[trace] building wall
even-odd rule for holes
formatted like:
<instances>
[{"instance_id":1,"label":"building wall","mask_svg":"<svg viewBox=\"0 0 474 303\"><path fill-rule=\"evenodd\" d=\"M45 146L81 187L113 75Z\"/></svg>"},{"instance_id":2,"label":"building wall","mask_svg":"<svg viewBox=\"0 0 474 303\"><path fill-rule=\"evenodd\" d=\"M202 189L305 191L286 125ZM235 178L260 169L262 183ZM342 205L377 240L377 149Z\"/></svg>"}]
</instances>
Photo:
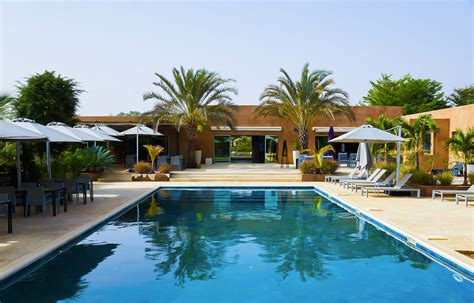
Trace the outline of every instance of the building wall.
<instances>
[{"instance_id":1,"label":"building wall","mask_svg":"<svg viewBox=\"0 0 474 303\"><path fill-rule=\"evenodd\" d=\"M456 161L456 157L444 147L444 143L457 128L465 131L470 127L474 127L474 105L465 105L467 106L462 106L427 112L403 116L409 122L413 121L422 114L431 114L433 118L440 128L440 132L432 135L432 147L431 156L434 156L434 168L443 168L447 162ZM426 167L429 157L430 156L423 156L421 159L422 164Z\"/></svg>"},{"instance_id":2,"label":"building wall","mask_svg":"<svg viewBox=\"0 0 474 303\"><path fill-rule=\"evenodd\" d=\"M292 163L292 149L293 141L297 136L293 125L284 119L276 117L263 117L255 114L255 106L248 105L238 106L234 114L236 122L236 126L265 126L282 127L282 132L228 131L216 131L207 129L199 135L198 146L202 151L202 159L203 163L205 159L214 157L214 136L219 135L275 135L279 136L278 153L280 157L283 146L283 141L286 140L288 148L288 161ZM366 123L368 117L375 118L382 114L386 114L390 118L402 115L402 108L397 106L352 106L355 117L353 121L344 116L338 116L333 120L327 117L316 117L313 124L310 128L309 147L314 150L315 142L315 132L311 130L314 127L357 127ZM169 151L173 154L178 154L187 155L188 147L188 140L184 130L177 132L174 127L162 125L158 130L169 137ZM124 129L135 123L139 123L139 117L87 116L78 117L81 122L90 124L101 123L105 123L115 128ZM209 126L219 126L211 122Z\"/></svg>"},{"instance_id":3,"label":"building wall","mask_svg":"<svg viewBox=\"0 0 474 303\"><path fill-rule=\"evenodd\" d=\"M275 127L282 126L282 132L253 132L231 131L214 131L209 129L201 134L198 145L202 152L203 162L206 157L213 157L214 153L214 147L213 140L214 136L219 135L275 135L279 136L278 153L280 157L283 146L283 142L286 140L288 148L288 159L289 163L293 163L292 154L292 147L294 139L297 138L297 134L294 130L294 125L284 119L276 117L263 117L255 114L256 106L239 106L239 110L235 112L236 126L273 126ZM331 126L348 127L356 127L365 124L369 117L375 118L384 113L391 118L402 115L402 107L353 106L355 120L351 120L344 116L338 116L333 120L327 117L316 117L313 124L309 128L310 133L309 140L309 148L314 150L316 133L311 129L314 127L327 127ZM186 141L183 135L182 141L182 145L186 146Z\"/></svg>"}]
</instances>

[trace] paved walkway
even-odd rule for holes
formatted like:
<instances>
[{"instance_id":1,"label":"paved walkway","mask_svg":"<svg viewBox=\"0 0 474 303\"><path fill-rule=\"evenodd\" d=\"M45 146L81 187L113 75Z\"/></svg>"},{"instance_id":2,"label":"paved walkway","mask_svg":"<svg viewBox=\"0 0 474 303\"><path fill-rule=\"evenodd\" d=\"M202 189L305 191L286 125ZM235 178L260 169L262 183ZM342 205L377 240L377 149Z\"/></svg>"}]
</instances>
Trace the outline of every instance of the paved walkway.
<instances>
[{"instance_id":1,"label":"paved walkway","mask_svg":"<svg viewBox=\"0 0 474 303\"><path fill-rule=\"evenodd\" d=\"M95 184L94 202L89 202L85 205L73 203L68 204L68 213L64 213L61 206L61 212L54 218L51 210L44 219L40 213L36 214L33 209L30 218L24 218L20 207L13 220L13 234L6 234L6 217L0 217L0 281L11 274L41 258L81 234L92 226L117 213L131 204L141 197L146 195L157 188L157 184L152 182L128 182L126 183ZM82 196L80 202L82 203Z\"/></svg>"},{"instance_id":2,"label":"paved walkway","mask_svg":"<svg viewBox=\"0 0 474 303\"><path fill-rule=\"evenodd\" d=\"M95 201L86 205L71 204L67 214L62 212L56 217L48 216L44 218L38 214L24 220L19 211L14 219L14 234L6 234L6 217L0 217L0 280L21 268L28 265L67 242L99 222L117 213L161 185L168 186L316 186L346 201L350 204L395 227L410 235L415 239L428 243L440 251L454 258L458 263L466 265L473 269L474 261L456 251L463 250L474 251L474 206L457 205L451 200L444 203L425 198L419 199L407 197L399 197L373 196L366 198L331 184L311 182L277 183L267 182L217 182L141 182L97 183L95 187Z\"/></svg>"}]
</instances>

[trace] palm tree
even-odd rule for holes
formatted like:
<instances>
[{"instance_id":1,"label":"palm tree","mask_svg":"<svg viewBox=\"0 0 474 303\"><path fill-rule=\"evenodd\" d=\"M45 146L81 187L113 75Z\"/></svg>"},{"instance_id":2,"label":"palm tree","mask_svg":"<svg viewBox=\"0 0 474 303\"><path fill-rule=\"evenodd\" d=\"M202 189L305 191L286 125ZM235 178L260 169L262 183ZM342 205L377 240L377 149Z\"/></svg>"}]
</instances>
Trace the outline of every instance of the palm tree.
<instances>
[{"instance_id":1,"label":"palm tree","mask_svg":"<svg viewBox=\"0 0 474 303\"><path fill-rule=\"evenodd\" d=\"M404 137L408 140L404 143L407 148L415 153L415 165L417 172L419 169L419 156L423 151L423 144L429 140L431 133L438 132L439 128L434 120L430 114L423 114L418 117L412 124L410 124L403 120L402 128L403 126Z\"/></svg>"},{"instance_id":2,"label":"palm tree","mask_svg":"<svg viewBox=\"0 0 474 303\"><path fill-rule=\"evenodd\" d=\"M399 125L403 125L403 121L401 117L396 117L393 119L389 119L384 113L375 119L369 118L367 120L367 124L371 125L379 129L386 131L390 129L394 129L392 132L396 131L395 127ZM383 147L379 144L372 144L372 150L373 154L377 155L382 154L384 155L384 161L387 163L390 150L392 150L395 144L384 144Z\"/></svg>"},{"instance_id":3,"label":"palm tree","mask_svg":"<svg viewBox=\"0 0 474 303\"><path fill-rule=\"evenodd\" d=\"M464 166L464 181L463 185L467 185L467 166L474 158L474 127L470 127L465 134L461 129L456 129L452 137L448 138L445 143L446 147L451 149L452 152L457 156L462 159Z\"/></svg>"},{"instance_id":4,"label":"palm tree","mask_svg":"<svg viewBox=\"0 0 474 303\"><path fill-rule=\"evenodd\" d=\"M174 79L170 80L160 74L156 74L160 81L152 83L159 88L161 92L146 92L143 97L144 100L155 99L157 102L152 110L145 114L155 120L174 124L178 131L184 127L187 136L190 141L188 147L188 167L195 167L195 152L197 148L197 144L198 134L206 128L209 121L219 122L227 125L233 127L234 121L232 110L236 108L232 101L232 94L236 95L238 91L234 88L226 85L234 80L221 78L219 74L202 69L195 70L180 68L181 69L174 68L172 72Z\"/></svg>"},{"instance_id":5,"label":"palm tree","mask_svg":"<svg viewBox=\"0 0 474 303\"><path fill-rule=\"evenodd\" d=\"M308 149L308 144L309 134L308 129L313 121L322 115L334 119L336 115L343 113L353 119L353 114L349 106L348 95L344 90L337 88L331 88L335 84L334 80L329 78L332 72L321 70L309 71L309 64L305 64L301 73L300 80L295 82L290 77L284 69L279 69L283 75L277 80L280 85L270 85L265 89L260 98L261 103L255 111L262 116L276 116L286 118L295 126L302 149Z\"/></svg>"},{"instance_id":6,"label":"palm tree","mask_svg":"<svg viewBox=\"0 0 474 303\"><path fill-rule=\"evenodd\" d=\"M0 119L3 119L8 118L9 114L9 106L13 100L13 98L7 94L2 94L4 93L0 94Z\"/></svg>"}]
</instances>

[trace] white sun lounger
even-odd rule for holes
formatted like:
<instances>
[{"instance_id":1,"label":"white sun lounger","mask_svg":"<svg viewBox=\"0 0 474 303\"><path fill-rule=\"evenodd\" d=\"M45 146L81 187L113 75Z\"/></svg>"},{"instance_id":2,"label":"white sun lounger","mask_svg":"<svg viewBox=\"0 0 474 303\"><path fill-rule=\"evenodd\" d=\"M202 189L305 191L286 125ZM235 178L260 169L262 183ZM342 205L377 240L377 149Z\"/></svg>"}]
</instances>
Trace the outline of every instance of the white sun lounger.
<instances>
[{"instance_id":1,"label":"white sun lounger","mask_svg":"<svg viewBox=\"0 0 474 303\"><path fill-rule=\"evenodd\" d=\"M471 186L471 187L466 190L433 190L432 193L432 200L434 200L438 194L439 195L441 196L441 201L445 200L444 199L444 195L448 195L449 194L453 195L462 194L474 194L474 185Z\"/></svg>"},{"instance_id":2,"label":"white sun lounger","mask_svg":"<svg viewBox=\"0 0 474 303\"><path fill-rule=\"evenodd\" d=\"M378 181L386 171L387 170L381 169L376 169L367 179L355 180L344 180L340 181L340 186L347 187L345 188L350 188L351 184L361 182L367 182Z\"/></svg>"},{"instance_id":3,"label":"white sun lounger","mask_svg":"<svg viewBox=\"0 0 474 303\"><path fill-rule=\"evenodd\" d=\"M352 189L355 190L356 193L359 188L367 187L384 186L390 186L391 182L396 176L396 172L393 172L381 182L366 182L356 183L352 184Z\"/></svg>"},{"instance_id":4,"label":"white sun lounger","mask_svg":"<svg viewBox=\"0 0 474 303\"><path fill-rule=\"evenodd\" d=\"M468 201L470 200L474 200L474 193L472 194L456 194L456 204L460 203L459 202L459 200L463 200L465 202L465 206L468 207Z\"/></svg>"},{"instance_id":5,"label":"white sun lounger","mask_svg":"<svg viewBox=\"0 0 474 303\"><path fill-rule=\"evenodd\" d=\"M368 176L364 178L350 179L352 178L343 178L338 180L340 181L339 185L342 186L344 182L348 181L361 180L367 181L368 180L372 180L380 170L381 169L377 169ZM366 175L365 171L364 170L364 175Z\"/></svg>"},{"instance_id":6,"label":"white sun lounger","mask_svg":"<svg viewBox=\"0 0 474 303\"><path fill-rule=\"evenodd\" d=\"M353 180L364 179L366 175L366 171L365 170L361 170L354 176L332 176L331 181L331 182L335 184L339 181L344 180Z\"/></svg>"},{"instance_id":7,"label":"white sun lounger","mask_svg":"<svg viewBox=\"0 0 474 303\"><path fill-rule=\"evenodd\" d=\"M369 192L374 192L378 194L380 191L387 192L387 194L390 194L390 192L416 192L418 199L420 196L420 189L410 188L404 187L408 180L411 178L412 174L406 174L392 187L385 186L381 187L377 186L373 187L363 187L362 190L362 194L364 194L365 193L368 198Z\"/></svg>"},{"instance_id":8,"label":"white sun lounger","mask_svg":"<svg viewBox=\"0 0 474 303\"><path fill-rule=\"evenodd\" d=\"M351 178L355 176L355 175L359 170L356 168L355 168L348 174L350 175L343 175L345 176L337 175L331 175L325 176L325 182L332 182L333 180L333 178L339 179L340 178Z\"/></svg>"}]
</instances>

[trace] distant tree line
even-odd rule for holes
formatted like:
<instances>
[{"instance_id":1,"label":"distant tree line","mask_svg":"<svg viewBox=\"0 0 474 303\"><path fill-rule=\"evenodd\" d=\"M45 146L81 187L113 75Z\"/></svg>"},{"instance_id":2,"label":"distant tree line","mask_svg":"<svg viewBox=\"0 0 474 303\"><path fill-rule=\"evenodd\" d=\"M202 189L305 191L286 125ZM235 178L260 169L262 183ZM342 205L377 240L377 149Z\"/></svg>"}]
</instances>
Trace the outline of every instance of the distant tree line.
<instances>
[{"instance_id":1,"label":"distant tree line","mask_svg":"<svg viewBox=\"0 0 474 303\"><path fill-rule=\"evenodd\" d=\"M463 88L457 88L450 96L445 96L442 90L442 83L431 79L415 79L409 74L404 76L399 79L394 80L391 75L382 74L381 78L376 81L370 81L371 87L366 96L362 97L361 105L396 106L403 106L403 114L411 114L446 108L453 106L458 106L474 104L474 84Z\"/></svg>"}]
</instances>

